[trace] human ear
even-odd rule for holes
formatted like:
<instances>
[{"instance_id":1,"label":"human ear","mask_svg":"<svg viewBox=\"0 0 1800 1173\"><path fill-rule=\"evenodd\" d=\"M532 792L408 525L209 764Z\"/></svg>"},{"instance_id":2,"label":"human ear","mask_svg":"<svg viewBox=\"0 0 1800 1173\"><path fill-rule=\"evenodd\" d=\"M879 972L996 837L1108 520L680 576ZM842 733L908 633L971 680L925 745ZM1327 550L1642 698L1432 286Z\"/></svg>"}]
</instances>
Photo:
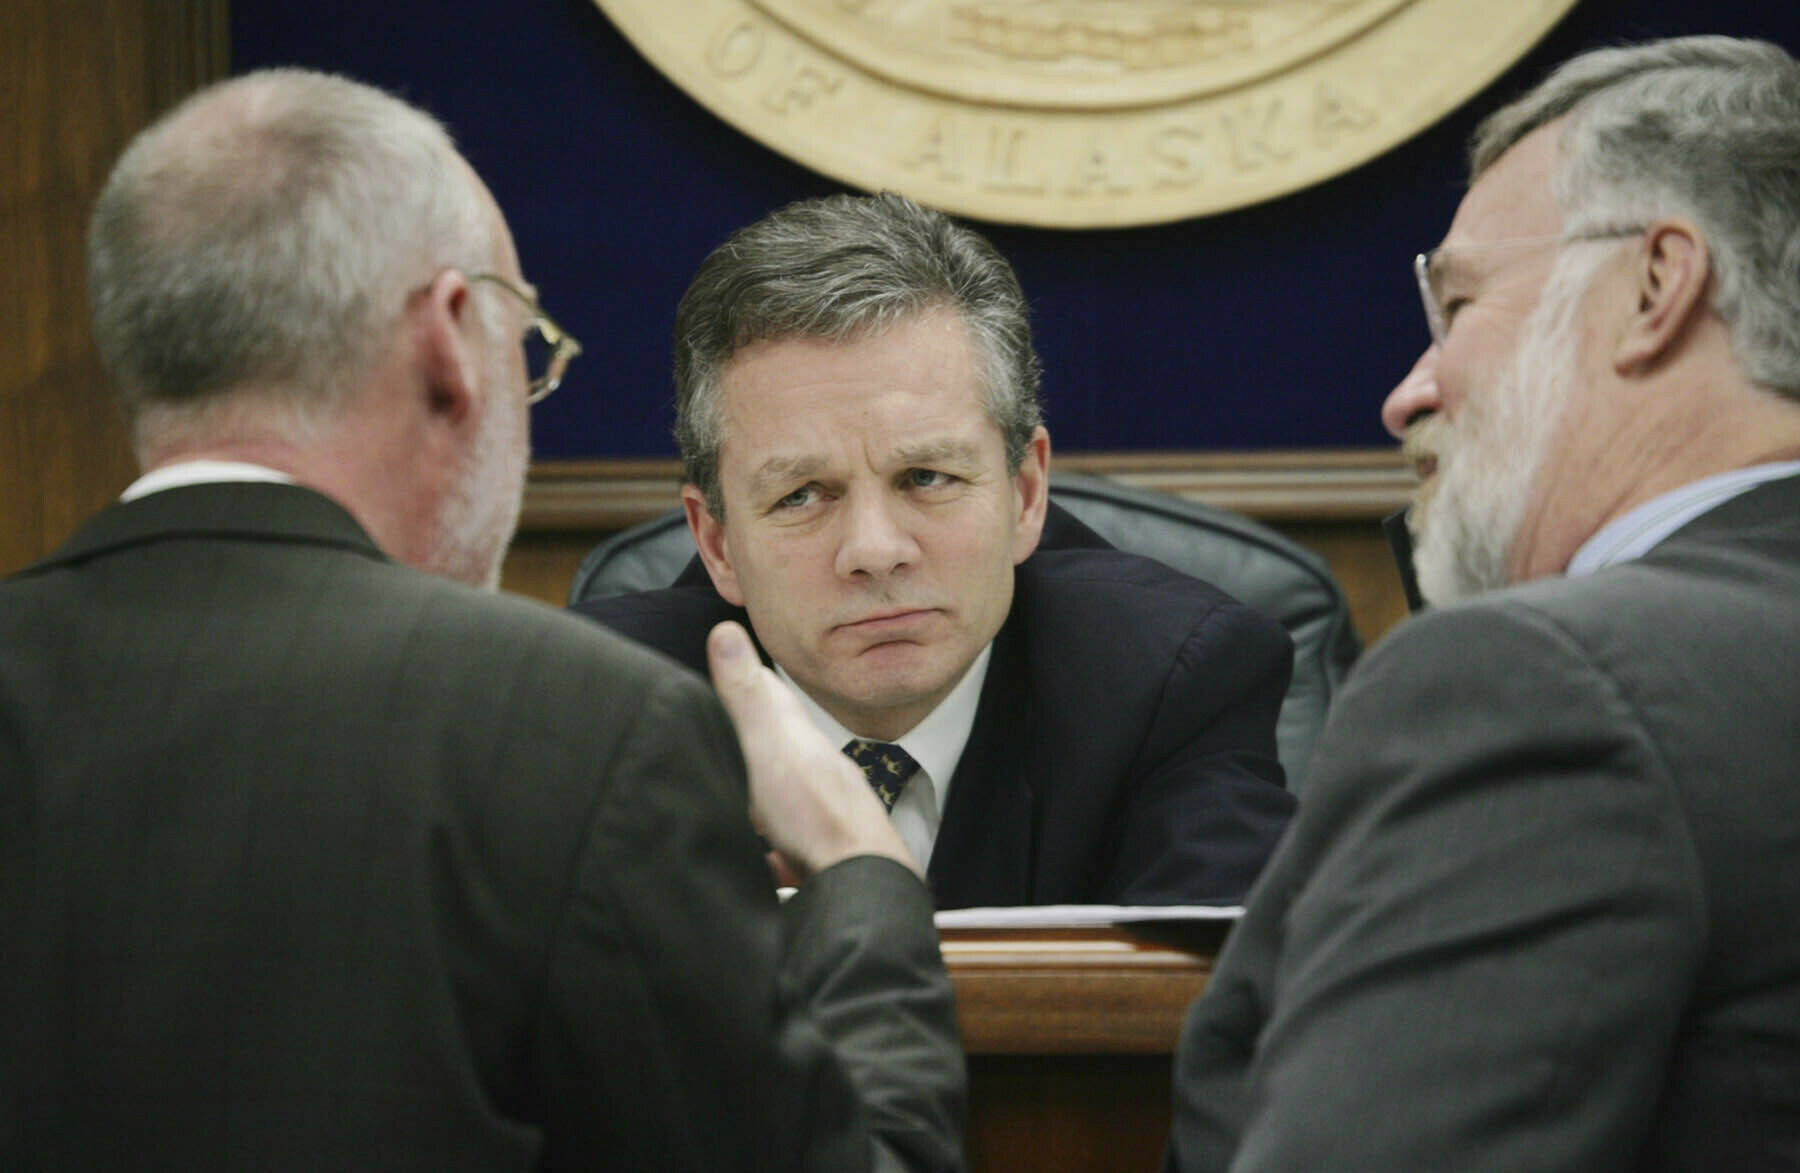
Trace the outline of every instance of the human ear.
<instances>
[{"instance_id":1,"label":"human ear","mask_svg":"<svg viewBox=\"0 0 1800 1173\"><path fill-rule=\"evenodd\" d=\"M1040 425L1033 432L1018 470L1011 476L1017 512L1012 554L1014 564L1021 562L1035 550L1041 536L1048 505L1050 444L1047 429Z\"/></svg>"},{"instance_id":2,"label":"human ear","mask_svg":"<svg viewBox=\"0 0 1800 1173\"><path fill-rule=\"evenodd\" d=\"M728 541L722 520L715 518L700 487L690 483L682 486L681 497L689 528L703 563L718 593L734 606L744 606L744 598L737 581L730 554Z\"/></svg>"},{"instance_id":3,"label":"human ear","mask_svg":"<svg viewBox=\"0 0 1800 1173\"><path fill-rule=\"evenodd\" d=\"M418 343L416 353L420 376L418 383L428 414L454 424L462 423L472 408L477 392L477 361L472 349L473 309L467 277L452 268L441 271L425 289L413 311Z\"/></svg>"},{"instance_id":4,"label":"human ear","mask_svg":"<svg viewBox=\"0 0 1800 1173\"><path fill-rule=\"evenodd\" d=\"M1674 219L1655 223L1645 233L1643 250L1636 262L1634 272L1635 307L1613 351L1614 372L1623 375L1649 367L1674 352L1687 328L1705 311L1707 291L1710 283L1710 255L1699 229L1688 220Z\"/></svg>"}]
</instances>

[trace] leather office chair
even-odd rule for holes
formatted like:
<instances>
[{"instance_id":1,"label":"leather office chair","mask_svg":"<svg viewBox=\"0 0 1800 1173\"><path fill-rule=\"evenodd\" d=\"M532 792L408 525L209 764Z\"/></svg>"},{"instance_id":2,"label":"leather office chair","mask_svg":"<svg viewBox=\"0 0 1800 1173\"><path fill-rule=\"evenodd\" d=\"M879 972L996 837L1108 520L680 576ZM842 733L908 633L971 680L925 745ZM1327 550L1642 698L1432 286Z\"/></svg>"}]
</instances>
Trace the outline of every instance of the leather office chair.
<instances>
[{"instance_id":1,"label":"leather office chair","mask_svg":"<svg viewBox=\"0 0 1800 1173\"><path fill-rule=\"evenodd\" d=\"M1360 651L1343 592L1321 558L1268 527L1227 511L1159 492L1130 488L1102 478L1060 472L1052 474L1051 498L1118 548L1142 554L1212 583L1281 623L1295 643L1295 669L1277 728L1278 755L1288 775L1290 790L1300 793L1315 740L1332 699ZM618 533L597 546L581 562L570 587L569 602L670 585L695 552L682 512L677 510Z\"/></svg>"}]
</instances>

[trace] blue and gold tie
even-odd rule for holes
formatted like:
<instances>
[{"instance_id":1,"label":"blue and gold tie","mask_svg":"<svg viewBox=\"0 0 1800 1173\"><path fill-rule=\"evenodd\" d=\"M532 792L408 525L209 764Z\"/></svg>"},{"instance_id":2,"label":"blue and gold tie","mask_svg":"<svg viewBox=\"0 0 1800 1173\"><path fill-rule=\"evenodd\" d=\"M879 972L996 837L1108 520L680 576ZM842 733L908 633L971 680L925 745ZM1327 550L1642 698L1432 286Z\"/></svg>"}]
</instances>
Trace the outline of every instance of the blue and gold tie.
<instances>
[{"instance_id":1,"label":"blue and gold tie","mask_svg":"<svg viewBox=\"0 0 1800 1173\"><path fill-rule=\"evenodd\" d=\"M870 741L858 738L843 746L843 750L861 769L877 795L890 813L906 783L919 768L918 763L897 744Z\"/></svg>"}]
</instances>

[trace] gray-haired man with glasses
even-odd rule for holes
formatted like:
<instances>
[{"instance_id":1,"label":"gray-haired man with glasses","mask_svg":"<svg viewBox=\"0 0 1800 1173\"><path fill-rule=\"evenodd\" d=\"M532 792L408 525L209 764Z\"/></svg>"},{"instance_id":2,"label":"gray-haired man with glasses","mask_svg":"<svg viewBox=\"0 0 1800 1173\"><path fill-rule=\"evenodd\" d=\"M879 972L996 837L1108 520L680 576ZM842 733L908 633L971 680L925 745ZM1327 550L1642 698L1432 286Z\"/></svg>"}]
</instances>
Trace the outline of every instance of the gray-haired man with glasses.
<instances>
[{"instance_id":1,"label":"gray-haired man with glasses","mask_svg":"<svg viewBox=\"0 0 1800 1173\"><path fill-rule=\"evenodd\" d=\"M1489 1170L1800 1170L1800 589L1800 63L1769 43L1694 37L1585 54L1485 122L1474 143L1473 182L1442 244L1416 262L1430 346L1381 411L1421 477L1410 515L1420 586L1433 608L1390 635L1357 668L1318 746L1306 797L1185 1029L1178 1062L1172 1170Z\"/></svg>"},{"instance_id":2,"label":"gray-haired man with glasses","mask_svg":"<svg viewBox=\"0 0 1800 1173\"><path fill-rule=\"evenodd\" d=\"M711 637L717 696L689 674L579 619L491 591L524 489L529 405L555 390L580 348L540 307L494 200L433 119L386 95L340 78L293 70L252 74L193 96L130 145L101 195L89 238L94 321L145 475L58 552L0 588L0 1169L838 1170L960 1168L964 1080L951 1000L923 879L858 771L832 747L787 735L807 720L732 627ZM752 822L806 882L778 906Z\"/></svg>"}]
</instances>

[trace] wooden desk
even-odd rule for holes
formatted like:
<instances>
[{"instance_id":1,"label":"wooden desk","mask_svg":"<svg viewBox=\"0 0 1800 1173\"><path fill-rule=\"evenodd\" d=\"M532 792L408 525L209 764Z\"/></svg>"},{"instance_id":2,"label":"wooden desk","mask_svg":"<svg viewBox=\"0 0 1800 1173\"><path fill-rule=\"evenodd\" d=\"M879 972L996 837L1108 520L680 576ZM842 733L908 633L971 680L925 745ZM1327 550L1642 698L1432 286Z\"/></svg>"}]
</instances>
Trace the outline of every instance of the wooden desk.
<instances>
[{"instance_id":1,"label":"wooden desk","mask_svg":"<svg viewBox=\"0 0 1800 1173\"><path fill-rule=\"evenodd\" d=\"M1160 1167L1170 1121L1171 1057L1187 1007L1203 988L1227 926L1222 922L1153 932L1106 929L942 931L943 950L955 989L970 1074L969 1165L977 1173L1152 1173Z\"/></svg>"}]
</instances>

